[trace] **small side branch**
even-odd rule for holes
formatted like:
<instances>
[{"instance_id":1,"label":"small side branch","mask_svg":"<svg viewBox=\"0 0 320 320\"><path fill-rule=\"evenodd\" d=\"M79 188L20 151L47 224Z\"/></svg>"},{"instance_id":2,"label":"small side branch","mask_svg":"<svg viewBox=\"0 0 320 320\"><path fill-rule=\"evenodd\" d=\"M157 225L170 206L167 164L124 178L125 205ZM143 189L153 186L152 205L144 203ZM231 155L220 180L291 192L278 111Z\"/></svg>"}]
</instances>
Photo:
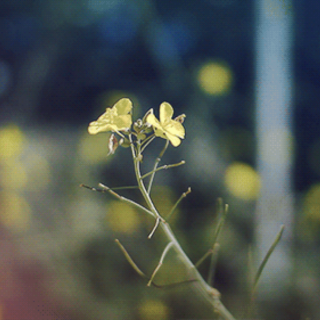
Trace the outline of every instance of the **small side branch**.
<instances>
[{"instance_id":1,"label":"small side branch","mask_svg":"<svg viewBox=\"0 0 320 320\"><path fill-rule=\"evenodd\" d=\"M218 202L217 204L220 217L215 231L214 236L213 244L215 244L216 243L223 226L228 212L229 207L228 204L225 204L224 206L222 199L220 198L218 198Z\"/></svg>"},{"instance_id":2,"label":"small side branch","mask_svg":"<svg viewBox=\"0 0 320 320\"><path fill-rule=\"evenodd\" d=\"M173 242L169 242L167 246L165 248L162 254L158 264L151 276L151 277L147 285L147 286L151 286L154 278L156 274L161 267L163 263L163 261L166 255L169 250L173 245L174 244Z\"/></svg>"},{"instance_id":3,"label":"small side branch","mask_svg":"<svg viewBox=\"0 0 320 320\"><path fill-rule=\"evenodd\" d=\"M131 257L127 251L117 238L115 241L124 255L127 260L132 267L141 277L149 279L141 270L136 264Z\"/></svg>"},{"instance_id":4,"label":"small side branch","mask_svg":"<svg viewBox=\"0 0 320 320\"><path fill-rule=\"evenodd\" d=\"M150 279L137 265L133 260L126 249L125 248L118 239L115 239L116 244L117 244L122 252L129 263L138 274L139 275L143 278L150 280ZM180 282L168 284L169 285L159 285L153 282L152 283L153 286L157 288L170 288L185 284L189 284L188 283L197 281L199 280L191 279L189 280L185 280Z\"/></svg>"},{"instance_id":5,"label":"small side branch","mask_svg":"<svg viewBox=\"0 0 320 320\"><path fill-rule=\"evenodd\" d=\"M218 256L218 252L220 248L220 245L217 243L215 243L212 249L211 259L210 264L208 278L207 283L211 286L213 286L213 282L216 265Z\"/></svg>"},{"instance_id":6,"label":"small side branch","mask_svg":"<svg viewBox=\"0 0 320 320\"><path fill-rule=\"evenodd\" d=\"M113 191L115 188L112 189L106 186L101 183L99 183L99 187L100 185L101 189L92 187L82 184L79 186L90 190L99 192L104 193L109 193L121 201L125 202L132 205L142 211L154 217L154 213L143 206L130 199L124 197ZM134 187L129 187L132 188Z\"/></svg>"},{"instance_id":7,"label":"small side branch","mask_svg":"<svg viewBox=\"0 0 320 320\"><path fill-rule=\"evenodd\" d=\"M155 224L152 230L148 236L148 239L151 239L154 234L160 223L160 221L164 222L164 221L161 217L157 217L156 220Z\"/></svg>"},{"instance_id":8,"label":"small side branch","mask_svg":"<svg viewBox=\"0 0 320 320\"><path fill-rule=\"evenodd\" d=\"M185 164L185 161L183 160L178 163L169 165L165 165L160 167L155 170L153 170L150 172L140 177L142 178L139 179L143 179L161 170L164 170L175 167Z\"/></svg>"},{"instance_id":9,"label":"small side branch","mask_svg":"<svg viewBox=\"0 0 320 320\"><path fill-rule=\"evenodd\" d=\"M285 228L284 225L282 225L279 232L278 233L272 244L263 260L260 265L256 275L253 282L252 297L252 299L254 295L257 288L258 283L265 266L274 250L281 239L284 229Z\"/></svg>"},{"instance_id":10,"label":"small side branch","mask_svg":"<svg viewBox=\"0 0 320 320\"><path fill-rule=\"evenodd\" d=\"M169 221L175 210L182 200L184 198L190 193L191 193L191 188L189 187L187 191L183 193L175 204L172 208L166 219L166 221Z\"/></svg>"},{"instance_id":11,"label":"small side branch","mask_svg":"<svg viewBox=\"0 0 320 320\"><path fill-rule=\"evenodd\" d=\"M168 141L167 139L164 147L157 158L154 165L153 172L150 178L147 190L147 193L150 194L153 183L156 170L160 161L168 147L169 143L169 139Z\"/></svg>"},{"instance_id":12,"label":"small side branch","mask_svg":"<svg viewBox=\"0 0 320 320\"><path fill-rule=\"evenodd\" d=\"M143 141L143 146L142 144L140 152L143 153L143 152L148 145L155 139L155 136L153 135L151 136L150 136Z\"/></svg>"},{"instance_id":13,"label":"small side branch","mask_svg":"<svg viewBox=\"0 0 320 320\"><path fill-rule=\"evenodd\" d=\"M219 235L221 231L226 218L226 216L228 212L228 205L223 205L223 202L221 198L218 198L217 204L217 208L218 214L220 217L217 224L214 234L213 243L213 245L195 265L198 268L209 256L213 256L217 254L219 247L218 243L217 245L217 240ZM215 262L211 260L211 265ZM211 277L209 274L209 278Z\"/></svg>"}]
</instances>

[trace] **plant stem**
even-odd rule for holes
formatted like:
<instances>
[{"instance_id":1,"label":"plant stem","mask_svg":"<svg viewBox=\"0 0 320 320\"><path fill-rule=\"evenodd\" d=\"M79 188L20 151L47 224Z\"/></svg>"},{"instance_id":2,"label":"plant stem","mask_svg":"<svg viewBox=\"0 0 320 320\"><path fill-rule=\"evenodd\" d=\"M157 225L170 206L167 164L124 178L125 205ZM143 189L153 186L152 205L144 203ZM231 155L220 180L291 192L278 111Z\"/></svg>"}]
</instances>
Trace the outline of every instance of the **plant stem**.
<instances>
[{"instance_id":1,"label":"plant stem","mask_svg":"<svg viewBox=\"0 0 320 320\"><path fill-rule=\"evenodd\" d=\"M215 312L219 313L225 320L235 320L235 319L220 301L220 295L219 291L215 289L208 285L184 251L180 245L169 225L161 216L157 210L144 184L141 173L140 166L140 162L135 155L135 154L139 155L141 151L138 145L137 153L135 153L134 147L132 142L132 138L129 136L131 143L131 147L133 156L134 168L137 182L142 195L146 202L148 207L155 217L161 220L159 226L162 230L168 239L171 244L170 246L175 250L179 257L184 263L190 273L190 277L195 280L193 286L202 296L205 299L213 306Z\"/></svg>"},{"instance_id":2,"label":"plant stem","mask_svg":"<svg viewBox=\"0 0 320 320\"><path fill-rule=\"evenodd\" d=\"M154 178L156 171L157 168L159 163L169 144L169 140L167 140L165 145L164 147L157 158L154 165L153 171L152 171L153 173L150 178L148 188L148 194L150 194L152 185L153 183ZM142 151L143 153L143 148Z\"/></svg>"}]
</instances>

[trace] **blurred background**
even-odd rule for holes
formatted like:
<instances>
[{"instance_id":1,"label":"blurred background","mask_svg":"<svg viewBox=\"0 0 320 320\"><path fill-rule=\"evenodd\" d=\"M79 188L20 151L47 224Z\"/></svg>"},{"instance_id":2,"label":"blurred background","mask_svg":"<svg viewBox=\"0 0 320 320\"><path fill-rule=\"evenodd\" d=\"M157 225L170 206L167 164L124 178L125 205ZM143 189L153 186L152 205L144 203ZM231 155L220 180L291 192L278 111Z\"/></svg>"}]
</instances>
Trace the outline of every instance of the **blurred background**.
<instances>
[{"instance_id":1,"label":"blurred background","mask_svg":"<svg viewBox=\"0 0 320 320\"><path fill-rule=\"evenodd\" d=\"M157 116L162 101L171 102L176 114L186 113L186 138L179 148L170 148L160 163L165 164L187 161L184 166L164 171L156 176L153 198L164 216L189 185L193 190L179 207L172 222L174 231L189 257L195 262L211 247L216 220L216 199L221 196L231 207L219 242L221 246L215 272L214 286L222 293L222 300L236 318L247 318L250 279L273 241L282 224L286 226L283 238L266 267L257 295L253 318L303 320L320 318L319 298L320 264L320 111L318 106L320 73L319 4L314 1L256 0L173 0L58 0L0 0L0 320L175 319L214 319L211 308L198 298L188 285L162 289L146 288L146 283L132 269L114 242L118 237L142 269L150 275L159 260L164 245L159 236L146 240L153 224L144 215L106 195L79 188L81 182L95 187L100 182L112 187L134 185L134 176L130 150L119 148L115 155L107 157L108 133L89 136L87 126L120 98L129 97L134 103L134 120L153 107ZM162 284L174 283L183 273L178 261L169 256L157 281ZM146 153L143 165L149 169L165 142L160 138ZM123 191L124 196L141 201L137 191ZM207 278L209 261L200 266L200 272Z\"/></svg>"}]
</instances>

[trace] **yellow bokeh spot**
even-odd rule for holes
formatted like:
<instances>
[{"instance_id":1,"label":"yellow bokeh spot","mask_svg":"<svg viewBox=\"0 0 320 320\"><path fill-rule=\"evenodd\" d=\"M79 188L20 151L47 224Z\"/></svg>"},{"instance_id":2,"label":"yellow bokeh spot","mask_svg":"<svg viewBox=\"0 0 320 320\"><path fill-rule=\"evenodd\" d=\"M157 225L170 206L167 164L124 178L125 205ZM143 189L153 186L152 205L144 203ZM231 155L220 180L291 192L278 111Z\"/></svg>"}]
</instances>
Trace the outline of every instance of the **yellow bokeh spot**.
<instances>
[{"instance_id":1,"label":"yellow bokeh spot","mask_svg":"<svg viewBox=\"0 0 320 320\"><path fill-rule=\"evenodd\" d=\"M236 197L247 201L256 199L258 197L260 189L260 178L258 174L250 165L244 163L236 162L228 167L225 174L225 184L230 193Z\"/></svg>"},{"instance_id":2,"label":"yellow bokeh spot","mask_svg":"<svg viewBox=\"0 0 320 320\"><path fill-rule=\"evenodd\" d=\"M18 156L22 152L25 139L24 135L18 126L14 124L11 124L4 127L0 128L0 160L10 160L13 158Z\"/></svg>"},{"instance_id":3,"label":"yellow bokeh spot","mask_svg":"<svg viewBox=\"0 0 320 320\"><path fill-rule=\"evenodd\" d=\"M151 300L146 300L141 303L138 307L138 309L139 315L141 320L168 320L170 316L170 311L167 305L166 305L161 301L157 300L153 300L149 299Z\"/></svg>"},{"instance_id":4,"label":"yellow bokeh spot","mask_svg":"<svg viewBox=\"0 0 320 320\"><path fill-rule=\"evenodd\" d=\"M31 211L30 207L28 203L24 198L13 192L3 191L0 194L0 222L12 231L16 232L20 232L25 230L29 228L31 216Z\"/></svg>"},{"instance_id":5,"label":"yellow bokeh spot","mask_svg":"<svg viewBox=\"0 0 320 320\"><path fill-rule=\"evenodd\" d=\"M108 203L108 212L106 217L108 226L115 232L118 232L131 234L138 229L140 222L139 216L135 209L131 206L125 203L118 201L112 201Z\"/></svg>"},{"instance_id":6,"label":"yellow bokeh spot","mask_svg":"<svg viewBox=\"0 0 320 320\"><path fill-rule=\"evenodd\" d=\"M18 161L9 161L11 162L6 162L1 168L0 170L1 174L0 173L2 187L6 189L20 189L25 187L27 183L27 174L26 169L24 165Z\"/></svg>"},{"instance_id":7,"label":"yellow bokeh spot","mask_svg":"<svg viewBox=\"0 0 320 320\"><path fill-rule=\"evenodd\" d=\"M230 69L226 64L218 62L209 62L200 67L198 74L198 82L202 90L206 93L210 95L223 95L229 92L231 88L233 77L232 71Z\"/></svg>"},{"instance_id":8,"label":"yellow bokeh spot","mask_svg":"<svg viewBox=\"0 0 320 320\"><path fill-rule=\"evenodd\" d=\"M320 223L320 183L313 185L308 191L305 196L304 200L304 204L303 211L306 218L311 221Z\"/></svg>"},{"instance_id":9,"label":"yellow bokeh spot","mask_svg":"<svg viewBox=\"0 0 320 320\"><path fill-rule=\"evenodd\" d=\"M107 162L109 158L107 156L109 151L108 146L108 141L110 137L110 133L99 135L89 135L86 130L82 136L81 136L79 144L79 154L83 161L84 161L88 164L94 164Z\"/></svg>"}]
</instances>

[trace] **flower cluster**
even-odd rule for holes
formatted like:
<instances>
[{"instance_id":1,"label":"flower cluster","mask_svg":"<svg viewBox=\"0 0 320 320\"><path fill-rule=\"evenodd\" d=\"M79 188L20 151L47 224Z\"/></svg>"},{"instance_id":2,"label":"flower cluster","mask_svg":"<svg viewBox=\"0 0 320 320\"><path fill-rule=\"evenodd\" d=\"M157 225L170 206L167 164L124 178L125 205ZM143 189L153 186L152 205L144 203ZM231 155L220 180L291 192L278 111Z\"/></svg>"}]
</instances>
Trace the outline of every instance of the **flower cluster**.
<instances>
[{"instance_id":1,"label":"flower cluster","mask_svg":"<svg viewBox=\"0 0 320 320\"><path fill-rule=\"evenodd\" d=\"M171 105L167 102L163 102L160 106L160 114L159 121L154 114L153 109L150 109L143 118L136 121L133 126L133 131L131 131L132 121L132 111L133 105L130 99L126 98L122 98L111 108L107 108L105 113L100 116L97 120L90 123L87 131L91 134L96 134L100 132L106 132L110 131L118 134L121 138L119 144L113 133L109 140L109 154L114 152L118 145L127 146L129 141L126 136L133 135L140 144L152 137L159 137L170 141L175 148L181 144L181 139L185 139L185 129L182 124L186 116L183 114L173 119L172 119L174 111Z\"/></svg>"}]
</instances>

